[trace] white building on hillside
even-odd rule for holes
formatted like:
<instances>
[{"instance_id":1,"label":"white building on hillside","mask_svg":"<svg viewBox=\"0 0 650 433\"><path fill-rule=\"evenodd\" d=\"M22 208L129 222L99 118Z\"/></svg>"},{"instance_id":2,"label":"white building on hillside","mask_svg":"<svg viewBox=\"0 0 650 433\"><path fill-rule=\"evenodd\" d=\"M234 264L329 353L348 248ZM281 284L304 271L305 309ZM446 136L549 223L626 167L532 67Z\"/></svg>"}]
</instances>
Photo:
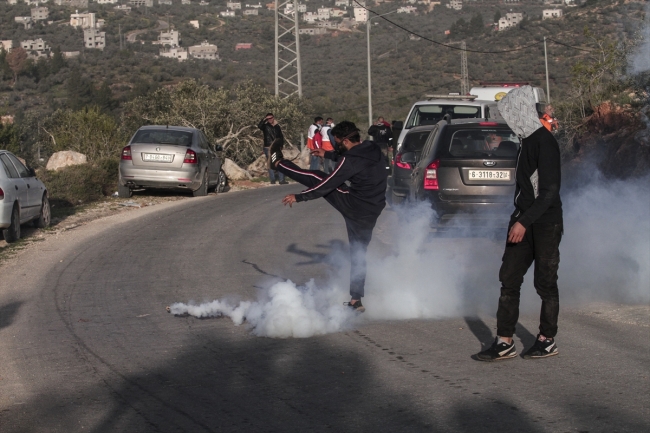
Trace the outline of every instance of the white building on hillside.
<instances>
[{"instance_id":1,"label":"white building on hillside","mask_svg":"<svg viewBox=\"0 0 650 433\"><path fill-rule=\"evenodd\" d=\"M157 41L153 42L153 44L158 44L164 46L169 46L173 47L176 46L180 46L181 41L181 34L176 30L172 29L168 31L161 31L160 35L158 36Z\"/></svg>"},{"instance_id":2,"label":"white building on hillside","mask_svg":"<svg viewBox=\"0 0 650 433\"><path fill-rule=\"evenodd\" d=\"M261 2L257 4L246 4L245 6L248 8L253 8L258 9L262 8Z\"/></svg>"},{"instance_id":3,"label":"white building on hillside","mask_svg":"<svg viewBox=\"0 0 650 433\"><path fill-rule=\"evenodd\" d=\"M564 15L562 9L546 9L544 10L543 11L543 20L549 19L560 18Z\"/></svg>"},{"instance_id":4,"label":"white building on hillside","mask_svg":"<svg viewBox=\"0 0 650 433\"><path fill-rule=\"evenodd\" d=\"M106 44L105 37L105 32L101 32L96 28L90 28L84 29L84 47L88 49L98 49L103 50Z\"/></svg>"},{"instance_id":5,"label":"white building on hillside","mask_svg":"<svg viewBox=\"0 0 650 433\"><path fill-rule=\"evenodd\" d=\"M335 18L340 18L346 15L348 13L345 11L337 8L333 8L330 12L330 17Z\"/></svg>"},{"instance_id":6,"label":"white building on hillside","mask_svg":"<svg viewBox=\"0 0 650 433\"><path fill-rule=\"evenodd\" d=\"M413 13L417 12L417 8L414 6L405 6L397 9L397 13Z\"/></svg>"},{"instance_id":7,"label":"white building on hillside","mask_svg":"<svg viewBox=\"0 0 650 433\"><path fill-rule=\"evenodd\" d=\"M300 28L299 30L299 34L314 35L319 35L326 34L327 30L324 28Z\"/></svg>"},{"instance_id":8,"label":"white building on hillside","mask_svg":"<svg viewBox=\"0 0 650 433\"><path fill-rule=\"evenodd\" d=\"M87 9L88 7L88 0L54 0L54 3L59 6L74 7L80 9Z\"/></svg>"},{"instance_id":9,"label":"white building on hillside","mask_svg":"<svg viewBox=\"0 0 650 433\"><path fill-rule=\"evenodd\" d=\"M159 53L160 57L172 58L176 59L180 62L188 59L188 51L186 48L178 47L171 47L169 48L162 48Z\"/></svg>"},{"instance_id":10,"label":"white building on hillside","mask_svg":"<svg viewBox=\"0 0 650 433\"><path fill-rule=\"evenodd\" d=\"M87 13L76 13L70 15L70 26L76 28L81 27L82 29L93 28L96 26L96 17L95 13L90 13L86 12Z\"/></svg>"},{"instance_id":11,"label":"white building on hillside","mask_svg":"<svg viewBox=\"0 0 650 433\"><path fill-rule=\"evenodd\" d=\"M3 40L1 41L0 42L0 49L2 49L6 51L6 52L10 52L13 48L13 40Z\"/></svg>"},{"instance_id":12,"label":"white building on hillside","mask_svg":"<svg viewBox=\"0 0 650 433\"><path fill-rule=\"evenodd\" d=\"M135 7L142 6L149 7L153 7L153 0L129 0L129 4L132 6L137 6Z\"/></svg>"},{"instance_id":13,"label":"white building on hillside","mask_svg":"<svg viewBox=\"0 0 650 433\"><path fill-rule=\"evenodd\" d=\"M218 53L218 49L217 45L211 44L205 41L198 45L192 46L188 48L189 56L193 58L199 59L210 60L220 60Z\"/></svg>"},{"instance_id":14,"label":"white building on hillside","mask_svg":"<svg viewBox=\"0 0 650 433\"><path fill-rule=\"evenodd\" d=\"M43 57L48 57L50 53L51 49L43 39L39 38L34 40L25 40L20 42L21 47L27 52L27 57L30 59L37 59Z\"/></svg>"},{"instance_id":15,"label":"white building on hillside","mask_svg":"<svg viewBox=\"0 0 650 433\"><path fill-rule=\"evenodd\" d=\"M462 0L450 0L450 1L447 5L447 7L452 9L458 11L462 10L463 5Z\"/></svg>"},{"instance_id":16,"label":"white building on hillside","mask_svg":"<svg viewBox=\"0 0 650 433\"><path fill-rule=\"evenodd\" d=\"M236 9L240 10L242 9L241 2L227 2L226 5L227 9L231 9L235 10Z\"/></svg>"},{"instance_id":17,"label":"white building on hillside","mask_svg":"<svg viewBox=\"0 0 650 433\"><path fill-rule=\"evenodd\" d=\"M505 30L509 28L514 27L520 23L523 19L525 17L525 13L508 13L498 21L498 30L501 31Z\"/></svg>"},{"instance_id":18,"label":"white building on hillside","mask_svg":"<svg viewBox=\"0 0 650 433\"><path fill-rule=\"evenodd\" d=\"M340 7L349 7L350 5L350 0L335 0L335 6ZM356 3L355 4L356 6Z\"/></svg>"},{"instance_id":19,"label":"white building on hillside","mask_svg":"<svg viewBox=\"0 0 650 433\"><path fill-rule=\"evenodd\" d=\"M235 17L235 11L233 10L225 10L227 11L222 11L220 12L220 16L225 17Z\"/></svg>"},{"instance_id":20,"label":"white building on hillside","mask_svg":"<svg viewBox=\"0 0 650 433\"><path fill-rule=\"evenodd\" d=\"M118 2L118 0L97 0L95 1L99 4L117 4Z\"/></svg>"},{"instance_id":21,"label":"white building on hillside","mask_svg":"<svg viewBox=\"0 0 650 433\"><path fill-rule=\"evenodd\" d=\"M311 24L315 23L318 19L318 17L317 13L313 12L305 12L303 15L303 20L308 23Z\"/></svg>"},{"instance_id":22,"label":"white building on hillside","mask_svg":"<svg viewBox=\"0 0 650 433\"><path fill-rule=\"evenodd\" d=\"M18 17L18 16L13 19L17 23L23 24L25 29L29 29L32 27L33 21L31 17L32 16L26 17Z\"/></svg>"},{"instance_id":23,"label":"white building on hillside","mask_svg":"<svg viewBox=\"0 0 650 433\"><path fill-rule=\"evenodd\" d=\"M368 19L368 13L367 9L360 7L354 7L354 18L357 23L365 23Z\"/></svg>"},{"instance_id":24,"label":"white building on hillside","mask_svg":"<svg viewBox=\"0 0 650 433\"><path fill-rule=\"evenodd\" d=\"M126 5L117 5L119 6L115 6L114 9L120 11L127 13L129 13L130 12L132 8L130 6Z\"/></svg>"},{"instance_id":25,"label":"white building on hillside","mask_svg":"<svg viewBox=\"0 0 650 433\"><path fill-rule=\"evenodd\" d=\"M243 11L243 15L255 16L259 15L259 10L257 9L246 9Z\"/></svg>"},{"instance_id":26,"label":"white building on hillside","mask_svg":"<svg viewBox=\"0 0 650 433\"><path fill-rule=\"evenodd\" d=\"M317 11L318 19L321 20L328 20L330 17L330 13L331 9L329 8L318 8Z\"/></svg>"},{"instance_id":27,"label":"white building on hillside","mask_svg":"<svg viewBox=\"0 0 650 433\"><path fill-rule=\"evenodd\" d=\"M33 21L44 20L45 20L49 18L49 11L47 7L37 7L31 9L31 17Z\"/></svg>"},{"instance_id":28,"label":"white building on hillside","mask_svg":"<svg viewBox=\"0 0 650 433\"><path fill-rule=\"evenodd\" d=\"M158 4L161 5L172 5L172 0L158 0Z\"/></svg>"}]
</instances>

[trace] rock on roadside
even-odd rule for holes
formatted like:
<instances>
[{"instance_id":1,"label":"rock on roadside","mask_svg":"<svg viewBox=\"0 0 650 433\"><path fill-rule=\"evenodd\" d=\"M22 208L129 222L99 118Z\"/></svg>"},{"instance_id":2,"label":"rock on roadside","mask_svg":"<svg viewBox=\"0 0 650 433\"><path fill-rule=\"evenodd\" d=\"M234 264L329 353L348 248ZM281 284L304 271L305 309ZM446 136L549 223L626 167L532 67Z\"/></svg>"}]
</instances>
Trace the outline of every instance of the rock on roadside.
<instances>
[{"instance_id":1,"label":"rock on roadside","mask_svg":"<svg viewBox=\"0 0 650 433\"><path fill-rule=\"evenodd\" d=\"M222 167L228 179L233 180L248 180L252 179L251 174L246 170L240 167L230 159L226 158L224 162Z\"/></svg>"},{"instance_id":2,"label":"rock on roadside","mask_svg":"<svg viewBox=\"0 0 650 433\"><path fill-rule=\"evenodd\" d=\"M62 152L57 152L52 155L47 162L46 169L55 171L61 168L74 165L79 165L87 163L87 159L86 155L77 152L71 151L60 151Z\"/></svg>"}]
</instances>

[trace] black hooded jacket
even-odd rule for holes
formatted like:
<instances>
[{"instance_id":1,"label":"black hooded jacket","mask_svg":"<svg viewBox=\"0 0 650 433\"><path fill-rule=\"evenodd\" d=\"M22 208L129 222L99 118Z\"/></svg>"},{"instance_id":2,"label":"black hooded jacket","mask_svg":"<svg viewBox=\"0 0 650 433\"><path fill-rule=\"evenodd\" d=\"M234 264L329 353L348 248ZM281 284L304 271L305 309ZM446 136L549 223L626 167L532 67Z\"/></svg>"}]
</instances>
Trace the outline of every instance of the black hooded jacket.
<instances>
[{"instance_id":1,"label":"black hooded jacket","mask_svg":"<svg viewBox=\"0 0 650 433\"><path fill-rule=\"evenodd\" d=\"M337 166L331 174L317 185L295 195L298 202L310 200L323 197L337 189L342 193L349 194L349 198L354 201L355 213L362 215L379 215L385 206L385 198L387 182L387 172L381 150L378 145L371 141L364 141L339 156L332 152L326 152L325 157L338 161ZM350 183L349 187L345 185L346 180Z\"/></svg>"}]
</instances>

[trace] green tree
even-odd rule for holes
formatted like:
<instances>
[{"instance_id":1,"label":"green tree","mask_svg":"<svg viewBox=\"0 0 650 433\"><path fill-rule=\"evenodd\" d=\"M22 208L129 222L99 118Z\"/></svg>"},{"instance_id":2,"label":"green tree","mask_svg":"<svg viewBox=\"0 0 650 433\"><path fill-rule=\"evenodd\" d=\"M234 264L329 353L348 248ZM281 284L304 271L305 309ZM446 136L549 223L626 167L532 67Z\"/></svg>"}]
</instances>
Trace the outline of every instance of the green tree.
<instances>
[{"instance_id":1,"label":"green tree","mask_svg":"<svg viewBox=\"0 0 650 433\"><path fill-rule=\"evenodd\" d=\"M51 141L51 147L53 151L71 150L85 154L90 162L97 161L103 158L114 158L118 156L127 138L112 116L103 113L96 105L79 110L57 110L45 123L42 127L43 131L48 135Z\"/></svg>"},{"instance_id":2,"label":"green tree","mask_svg":"<svg viewBox=\"0 0 650 433\"><path fill-rule=\"evenodd\" d=\"M493 18L493 22L496 23L501 19L501 14L499 10L496 10L494 15Z\"/></svg>"},{"instance_id":3,"label":"green tree","mask_svg":"<svg viewBox=\"0 0 650 433\"><path fill-rule=\"evenodd\" d=\"M20 144L18 134L16 128L11 124L6 124L0 123L0 149L7 150L22 157L20 150Z\"/></svg>"},{"instance_id":4,"label":"green tree","mask_svg":"<svg viewBox=\"0 0 650 433\"><path fill-rule=\"evenodd\" d=\"M280 99L271 94L266 88L251 82L245 82L231 89L219 88L215 89L191 79L172 87L161 88L149 95L139 97L126 104L123 122L130 131L144 124L157 124L193 127L204 131L211 143L222 145L227 156L239 164L247 164L259 157L261 146L261 133L257 127L259 121L268 111L273 112L281 125L289 144L294 143L303 127L304 113L309 112L309 107L305 101L297 98Z\"/></svg>"},{"instance_id":5,"label":"green tree","mask_svg":"<svg viewBox=\"0 0 650 433\"><path fill-rule=\"evenodd\" d=\"M27 53L22 47L18 47L11 50L11 52L6 55L6 61L9 67L13 74L13 84L17 83L18 75L25 69L27 60Z\"/></svg>"}]
</instances>

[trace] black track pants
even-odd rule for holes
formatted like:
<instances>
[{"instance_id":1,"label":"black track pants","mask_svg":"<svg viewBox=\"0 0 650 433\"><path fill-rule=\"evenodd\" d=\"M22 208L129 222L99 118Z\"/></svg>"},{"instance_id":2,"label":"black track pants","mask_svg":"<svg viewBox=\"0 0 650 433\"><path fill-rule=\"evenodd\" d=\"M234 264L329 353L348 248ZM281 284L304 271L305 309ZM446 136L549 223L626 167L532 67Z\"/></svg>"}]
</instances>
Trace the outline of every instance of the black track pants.
<instances>
[{"instance_id":1,"label":"black track pants","mask_svg":"<svg viewBox=\"0 0 650 433\"><path fill-rule=\"evenodd\" d=\"M563 224L532 224L526 231L524 238L521 242L515 244L511 243L506 244L502 265L499 274L499 278L502 284L497 313L497 335L504 337L512 337L514 333L519 314L520 293L525 274L533 262L535 263L534 274L534 286L542 301L539 332L546 337L553 338L557 334L559 309L558 278L557 274L560 259L559 246L563 232ZM508 231L515 221L511 220Z\"/></svg>"},{"instance_id":2,"label":"black track pants","mask_svg":"<svg viewBox=\"0 0 650 433\"><path fill-rule=\"evenodd\" d=\"M345 186L322 197L341 213L345 221L350 247L351 268L350 283L350 294L353 299L359 299L364 296L364 292L366 272L366 251L372 237L373 230L379 215L358 216L359 206L355 203L355 199L347 193ZM278 171L307 187L312 187L317 185L329 175L319 170L304 170L289 161L283 160L277 167Z\"/></svg>"}]
</instances>

